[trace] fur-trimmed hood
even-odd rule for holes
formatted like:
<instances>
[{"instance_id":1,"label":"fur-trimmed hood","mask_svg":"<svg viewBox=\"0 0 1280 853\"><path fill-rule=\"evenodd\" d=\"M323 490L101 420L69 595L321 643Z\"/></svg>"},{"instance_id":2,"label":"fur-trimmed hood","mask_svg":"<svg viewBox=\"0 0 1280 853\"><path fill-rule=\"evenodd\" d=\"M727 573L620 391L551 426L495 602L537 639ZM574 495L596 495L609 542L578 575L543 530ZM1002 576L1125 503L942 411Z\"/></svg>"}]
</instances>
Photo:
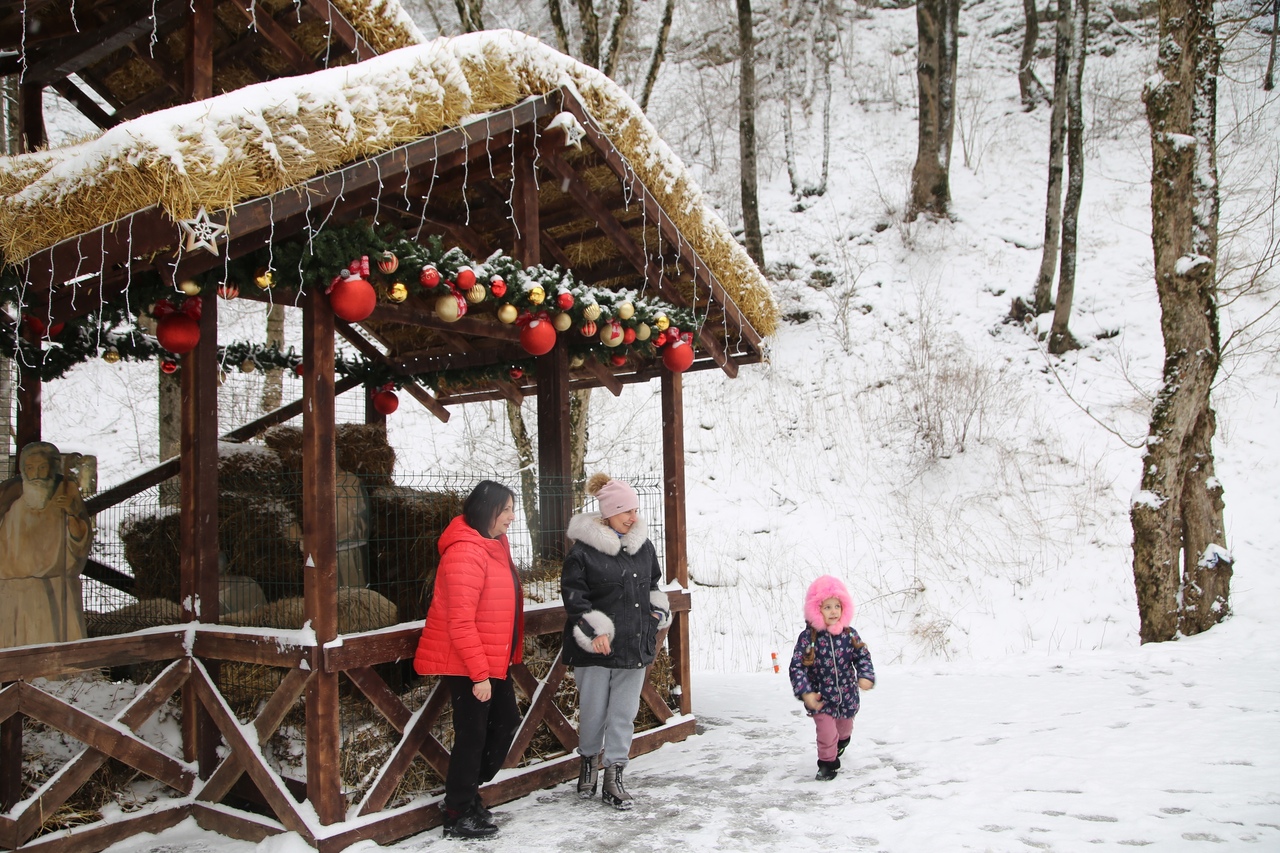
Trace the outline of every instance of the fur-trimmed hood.
<instances>
[{"instance_id":1,"label":"fur-trimmed hood","mask_svg":"<svg viewBox=\"0 0 1280 853\"><path fill-rule=\"evenodd\" d=\"M566 533L569 539L583 544L609 556L617 556L622 549L629 554L636 555L647 540L647 527L643 519L638 517L636 522L625 536L619 537L617 533L605 523L598 512L576 514L569 523Z\"/></svg>"},{"instance_id":2,"label":"fur-trimmed hood","mask_svg":"<svg viewBox=\"0 0 1280 853\"><path fill-rule=\"evenodd\" d=\"M842 608L841 620L830 628L831 634L841 634L852 623L855 613L855 606L852 598L843 582L832 575L823 575L814 580L809 587L805 597L804 610L805 619L810 626L819 631L828 630L821 609L822 603L829 598L835 597L840 601Z\"/></svg>"}]
</instances>

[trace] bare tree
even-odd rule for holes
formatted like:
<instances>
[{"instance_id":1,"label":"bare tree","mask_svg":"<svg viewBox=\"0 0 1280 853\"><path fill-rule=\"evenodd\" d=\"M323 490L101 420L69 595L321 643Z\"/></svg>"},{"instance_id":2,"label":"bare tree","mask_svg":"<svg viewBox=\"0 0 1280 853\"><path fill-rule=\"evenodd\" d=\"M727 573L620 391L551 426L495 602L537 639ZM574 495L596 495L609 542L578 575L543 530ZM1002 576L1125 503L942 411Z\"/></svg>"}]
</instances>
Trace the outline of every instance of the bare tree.
<instances>
[{"instance_id":1,"label":"bare tree","mask_svg":"<svg viewBox=\"0 0 1280 853\"><path fill-rule=\"evenodd\" d=\"M13 396L15 388L14 367L13 360L0 356L0 430L3 434L0 440L0 478L7 478L15 472L9 468L10 455L18 450L11 447L13 431ZM3 134L3 154L14 155L20 152L20 127L18 121L18 75L6 75L0 81L0 110L3 114L3 121L0 125L0 130Z\"/></svg>"},{"instance_id":2,"label":"bare tree","mask_svg":"<svg viewBox=\"0 0 1280 853\"><path fill-rule=\"evenodd\" d=\"M803 2L796 4L792 10L784 4L784 33L781 39L779 63L783 82L781 97L786 162L792 195L797 198L825 194L829 172L831 83L830 72L836 38L832 7L826 0L812 4L812 12L807 22L800 20L807 10ZM792 121L792 101L799 100L805 112L809 112L815 85L820 86L823 93L823 157L820 180L814 184L806 184L801 181L797 164L795 138ZM797 51L804 59L800 86L796 85L792 72ZM793 45L793 40L801 45L798 52Z\"/></svg>"},{"instance_id":3,"label":"bare tree","mask_svg":"<svg viewBox=\"0 0 1280 853\"><path fill-rule=\"evenodd\" d=\"M564 19L560 0L548 0L548 11L557 42L557 46L561 53L570 54L568 34Z\"/></svg>"},{"instance_id":4,"label":"bare tree","mask_svg":"<svg viewBox=\"0 0 1280 853\"><path fill-rule=\"evenodd\" d=\"M917 32L918 132L917 157L912 171L910 199L906 218L910 222L923 213L943 217L947 216L950 201L949 168L954 131L954 108L958 44L958 16L961 0L918 0L916 7Z\"/></svg>"},{"instance_id":5,"label":"bare tree","mask_svg":"<svg viewBox=\"0 0 1280 853\"><path fill-rule=\"evenodd\" d=\"M1033 110L1042 101L1048 102L1050 98L1035 73L1034 66L1035 53L1039 35L1038 11L1036 5L1036 0L1023 0L1025 26L1018 76L1021 102L1025 110Z\"/></svg>"},{"instance_id":6,"label":"bare tree","mask_svg":"<svg viewBox=\"0 0 1280 853\"><path fill-rule=\"evenodd\" d=\"M1217 419L1209 397L1221 360L1217 307L1218 199L1216 82L1220 58L1212 0L1160 0L1157 69L1143 93L1152 139L1152 238L1165 353L1162 384L1153 409L1142 467L1141 487L1130 508L1134 537L1134 570L1142 642L1162 641L1205 631L1228 615L1233 561L1225 545L1223 488L1215 473L1212 445Z\"/></svg>"},{"instance_id":7,"label":"bare tree","mask_svg":"<svg viewBox=\"0 0 1280 853\"><path fill-rule=\"evenodd\" d=\"M755 123L756 99L754 35L751 4L750 0L737 0L738 28L740 51L739 129L741 201L744 227L745 246L748 254L759 267L765 267L759 213Z\"/></svg>"},{"instance_id":8,"label":"bare tree","mask_svg":"<svg viewBox=\"0 0 1280 853\"><path fill-rule=\"evenodd\" d=\"M650 59L639 103L642 110L647 110L649 100L665 55L666 46L674 15L675 0L665 0L664 8L655 43Z\"/></svg>"},{"instance_id":9,"label":"bare tree","mask_svg":"<svg viewBox=\"0 0 1280 853\"><path fill-rule=\"evenodd\" d=\"M1053 286L1059 259L1059 247L1062 212L1063 169L1067 98L1071 40L1071 16L1060 8L1056 24L1054 89L1050 126L1048 177L1045 224L1041 263L1034 290L1034 311L1042 315L1053 307Z\"/></svg>"},{"instance_id":10,"label":"bare tree","mask_svg":"<svg viewBox=\"0 0 1280 853\"><path fill-rule=\"evenodd\" d=\"M1268 62L1264 76L1263 87L1264 91L1272 91L1275 86L1275 70L1277 62L1277 39L1280 32L1280 0L1272 0L1272 19L1270 31L1270 46Z\"/></svg>"},{"instance_id":11,"label":"bare tree","mask_svg":"<svg viewBox=\"0 0 1280 853\"><path fill-rule=\"evenodd\" d=\"M577 0L581 33L579 53L578 59L591 66L598 68L600 63L599 17L594 8L593 0Z\"/></svg>"},{"instance_id":12,"label":"bare tree","mask_svg":"<svg viewBox=\"0 0 1280 853\"><path fill-rule=\"evenodd\" d=\"M1049 335L1048 348L1050 353L1061 354L1079 346L1068 329L1073 302L1078 242L1078 215L1082 195L1084 159L1083 146L1084 123L1081 92L1085 59L1088 22L1088 0L1076 0L1071 7L1071 44L1067 98L1067 183L1063 214L1061 257L1058 289L1054 307L1054 315Z\"/></svg>"},{"instance_id":13,"label":"bare tree","mask_svg":"<svg viewBox=\"0 0 1280 853\"><path fill-rule=\"evenodd\" d=\"M460 21L463 32L478 32L485 28L482 20L483 0L455 0Z\"/></svg>"},{"instance_id":14,"label":"bare tree","mask_svg":"<svg viewBox=\"0 0 1280 853\"><path fill-rule=\"evenodd\" d=\"M281 406L283 392L283 368L270 368L265 371L262 399L262 412L270 412ZM270 347L274 345L277 349L283 351L284 347L284 335L285 309L283 304L273 303L268 310L266 325L266 346Z\"/></svg>"},{"instance_id":15,"label":"bare tree","mask_svg":"<svg viewBox=\"0 0 1280 853\"><path fill-rule=\"evenodd\" d=\"M610 20L604 53L604 63L601 69L606 76L613 77L616 70L624 33L632 11L631 0L618 0Z\"/></svg>"}]
</instances>

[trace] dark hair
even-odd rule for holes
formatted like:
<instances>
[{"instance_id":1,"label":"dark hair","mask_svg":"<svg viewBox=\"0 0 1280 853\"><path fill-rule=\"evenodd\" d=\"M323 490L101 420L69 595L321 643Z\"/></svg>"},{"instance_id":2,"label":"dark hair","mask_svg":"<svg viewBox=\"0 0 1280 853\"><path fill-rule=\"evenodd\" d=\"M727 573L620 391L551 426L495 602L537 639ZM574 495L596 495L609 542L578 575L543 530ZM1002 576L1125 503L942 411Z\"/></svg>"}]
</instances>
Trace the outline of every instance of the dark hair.
<instances>
[{"instance_id":1,"label":"dark hair","mask_svg":"<svg viewBox=\"0 0 1280 853\"><path fill-rule=\"evenodd\" d=\"M467 524L484 536L489 537L493 523L505 507L508 500L514 501L515 496L512 490L501 484L488 480L483 480L475 486L463 503L463 517Z\"/></svg>"}]
</instances>

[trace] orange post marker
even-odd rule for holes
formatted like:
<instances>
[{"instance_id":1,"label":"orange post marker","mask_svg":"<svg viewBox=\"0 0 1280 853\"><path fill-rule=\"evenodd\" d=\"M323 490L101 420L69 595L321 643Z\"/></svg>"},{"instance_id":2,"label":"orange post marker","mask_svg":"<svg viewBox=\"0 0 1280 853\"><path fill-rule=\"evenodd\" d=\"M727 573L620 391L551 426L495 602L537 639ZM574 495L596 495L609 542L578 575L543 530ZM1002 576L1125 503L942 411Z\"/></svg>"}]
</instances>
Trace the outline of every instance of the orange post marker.
<instances>
[{"instance_id":1,"label":"orange post marker","mask_svg":"<svg viewBox=\"0 0 1280 853\"><path fill-rule=\"evenodd\" d=\"M772 652L771 655L773 667L773 671L776 673L780 673L780 667L778 661L778 656L776 652Z\"/></svg>"}]
</instances>

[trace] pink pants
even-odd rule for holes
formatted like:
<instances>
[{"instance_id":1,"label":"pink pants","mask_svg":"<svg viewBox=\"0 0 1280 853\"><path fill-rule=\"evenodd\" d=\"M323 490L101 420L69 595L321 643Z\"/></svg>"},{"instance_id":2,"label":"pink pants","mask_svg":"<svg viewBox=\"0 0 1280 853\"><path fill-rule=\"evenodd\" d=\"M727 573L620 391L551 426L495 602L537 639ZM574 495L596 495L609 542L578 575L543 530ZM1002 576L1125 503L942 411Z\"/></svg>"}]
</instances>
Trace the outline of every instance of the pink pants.
<instances>
[{"instance_id":1,"label":"pink pants","mask_svg":"<svg viewBox=\"0 0 1280 853\"><path fill-rule=\"evenodd\" d=\"M850 738L853 726L853 719L838 719L823 713L817 713L812 716L816 727L818 760L828 762L837 760L837 741Z\"/></svg>"}]
</instances>

